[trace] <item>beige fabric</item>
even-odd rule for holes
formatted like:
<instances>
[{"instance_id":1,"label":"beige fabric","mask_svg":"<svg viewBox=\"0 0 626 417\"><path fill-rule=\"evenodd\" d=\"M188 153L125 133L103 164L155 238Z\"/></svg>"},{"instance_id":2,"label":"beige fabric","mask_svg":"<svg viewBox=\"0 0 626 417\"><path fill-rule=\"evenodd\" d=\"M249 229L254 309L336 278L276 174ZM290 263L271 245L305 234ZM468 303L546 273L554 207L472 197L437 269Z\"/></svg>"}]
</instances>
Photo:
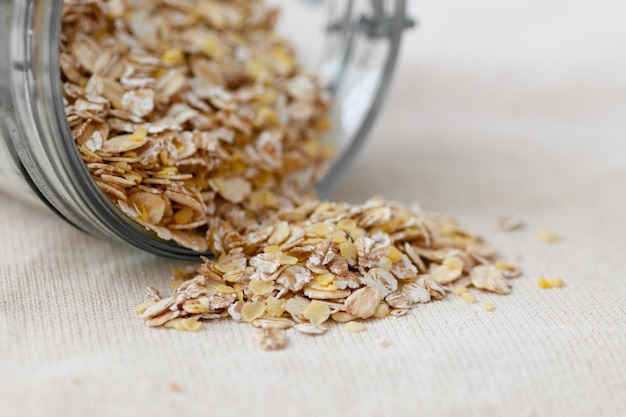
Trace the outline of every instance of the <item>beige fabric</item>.
<instances>
[{"instance_id":1,"label":"beige fabric","mask_svg":"<svg viewBox=\"0 0 626 417\"><path fill-rule=\"evenodd\" d=\"M170 269L180 264L88 238L47 212L0 197L0 416L338 416L626 416L626 367L626 123L626 60L623 45L626 35L622 2L549 1L442 0L410 4L423 25L406 40L402 64L386 110L367 149L334 196L359 203L375 192L406 203L418 199L426 209L448 212L487 238L508 259L520 258L525 275L515 281L512 296L488 296L498 307L490 314L455 297L418 307L410 316L368 323L366 331L355 335L333 327L325 337L290 336L288 350L266 353L253 348L249 326L227 321L209 324L197 333L147 329L132 312L150 283L165 289ZM510 213L521 215L529 226L511 234L493 230L493 217ZM532 232L543 227L562 233L563 241L553 245L537 243ZM563 289L539 290L536 279L543 274L563 277L567 285ZM373 343L383 338L392 344L386 349Z\"/></svg>"}]
</instances>

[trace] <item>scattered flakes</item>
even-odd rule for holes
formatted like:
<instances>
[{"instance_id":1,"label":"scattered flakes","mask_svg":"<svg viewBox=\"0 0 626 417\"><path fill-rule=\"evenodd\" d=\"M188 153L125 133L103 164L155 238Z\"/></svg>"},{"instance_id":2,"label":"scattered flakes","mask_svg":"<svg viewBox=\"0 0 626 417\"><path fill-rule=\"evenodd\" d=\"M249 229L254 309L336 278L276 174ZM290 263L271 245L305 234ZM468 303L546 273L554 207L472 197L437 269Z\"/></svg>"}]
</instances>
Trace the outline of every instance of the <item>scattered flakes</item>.
<instances>
[{"instance_id":1,"label":"scattered flakes","mask_svg":"<svg viewBox=\"0 0 626 417\"><path fill-rule=\"evenodd\" d=\"M193 316L186 318L177 318L169 321L164 324L164 327L171 328L182 331L199 331L203 324L199 320L199 316Z\"/></svg>"},{"instance_id":2,"label":"scattered flakes","mask_svg":"<svg viewBox=\"0 0 626 417\"><path fill-rule=\"evenodd\" d=\"M458 285L454 287L453 287L451 291L454 295L461 297L466 293L470 291L469 290L465 285Z\"/></svg>"},{"instance_id":3,"label":"scattered flakes","mask_svg":"<svg viewBox=\"0 0 626 417\"><path fill-rule=\"evenodd\" d=\"M482 306L484 310L490 312L494 310L495 308L495 307L494 303L488 300L486 300L482 302Z\"/></svg>"},{"instance_id":4,"label":"scattered flakes","mask_svg":"<svg viewBox=\"0 0 626 417\"><path fill-rule=\"evenodd\" d=\"M518 230L524 228L525 224L524 220L520 217L515 215L505 215L507 216L496 217L496 226L499 230L506 231L513 231Z\"/></svg>"},{"instance_id":5,"label":"scattered flakes","mask_svg":"<svg viewBox=\"0 0 626 417\"><path fill-rule=\"evenodd\" d=\"M351 321L344 324L344 329L349 332L354 333L360 332L364 330L365 330L365 326L363 323L355 321Z\"/></svg>"},{"instance_id":6,"label":"scattered flakes","mask_svg":"<svg viewBox=\"0 0 626 417\"><path fill-rule=\"evenodd\" d=\"M388 348L390 345L391 347L391 342L385 339L379 339L374 342L374 344L375 346L381 348Z\"/></svg>"},{"instance_id":7,"label":"scattered flakes","mask_svg":"<svg viewBox=\"0 0 626 417\"><path fill-rule=\"evenodd\" d=\"M463 260L457 257L453 256L448 258L444 259L443 263L439 266L434 269L431 274L436 281L441 284L447 284L455 281L461 277L463 273L464 264Z\"/></svg>"},{"instance_id":8,"label":"scattered flakes","mask_svg":"<svg viewBox=\"0 0 626 417\"><path fill-rule=\"evenodd\" d=\"M260 328L253 331L252 337L258 348L264 350L280 350L284 348L287 342L287 338L283 330L275 329L264 329Z\"/></svg>"},{"instance_id":9,"label":"scattered flakes","mask_svg":"<svg viewBox=\"0 0 626 417\"><path fill-rule=\"evenodd\" d=\"M331 317L335 322L342 323L346 323L352 321L356 319L356 317L348 313L344 312L338 312L333 314L332 313Z\"/></svg>"},{"instance_id":10,"label":"scattered flakes","mask_svg":"<svg viewBox=\"0 0 626 417\"><path fill-rule=\"evenodd\" d=\"M545 277L541 277L538 281L538 286L543 289L559 288L563 286L564 285L564 281L560 278Z\"/></svg>"},{"instance_id":11,"label":"scattered flakes","mask_svg":"<svg viewBox=\"0 0 626 417\"><path fill-rule=\"evenodd\" d=\"M380 303L378 306L374 315L375 318L384 318L389 316L391 312L391 311L388 304L384 303Z\"/></svg>"},{"instance_id":12,"label":"scattered flakes","mask_svg":"<svg viewBox=\"0 0 626 417\"><path fill-rule=\"evenodd\" d=\"M465 302L472 304L476 302L477 302L477 300L476 296L468 291L464 292L463 292L461 296Z\"/></svg>"},{"instance_id":13,"label":"scattered flakes","mask_svg":"<svg viewBox=\"0 0 626 417\"><path fill-rule=\"evenodd\" d=\"M539 242L546 243L555 243L561 240L561 236L557 233L553 231L546 229L541 229L536 232L536 238Z\"/></svg>"},{"instance_id":14,"label":"scattered flakes","mask_svg":"<svg viewBox=\"0 0 626 417\"><path fill-rule=\"evenodd\" d=\"M329 329L325 326L310 324L299 324L295 326L296 330L304 334L311 335L320 335L325 333Z\"/></svg>"},{"instance_id":15,"label":"scattered flakes","mask_svg":"<svg viewBox=\"0 0 626 417\"><path fill-rule=\"evenodd\" d=\"M492 265L481 265L472 269L470 276L471 284L477 288L486 290L501 294L508 294L511 290L509 285L506 281L502 270Z\"/></svg>"},{"instance_id":16,"label":"scattered flakes","mask_svg":"<svg viewBox=\"0 0 626 417\"><path fill-rule=\"evenodd\" d=\"M264 329L287 329L293 327L295 323L291 320L287 318L268 318L264 319L256 319L251 323L255 326Z\"/></svg>"},{"instance_id":17,"label":"scattered flakes","mask_svg":"<svg viewBox=\"0 0 626 417\"><path fill-rule=\"evenodd\" d=\"M514 265L505 262L500 260L498 260L495 264L494 263L495 267L502 271L503 276L506 278L515 278L520 276L521 272L520 268Z\"/></svg>"}]
</instances>

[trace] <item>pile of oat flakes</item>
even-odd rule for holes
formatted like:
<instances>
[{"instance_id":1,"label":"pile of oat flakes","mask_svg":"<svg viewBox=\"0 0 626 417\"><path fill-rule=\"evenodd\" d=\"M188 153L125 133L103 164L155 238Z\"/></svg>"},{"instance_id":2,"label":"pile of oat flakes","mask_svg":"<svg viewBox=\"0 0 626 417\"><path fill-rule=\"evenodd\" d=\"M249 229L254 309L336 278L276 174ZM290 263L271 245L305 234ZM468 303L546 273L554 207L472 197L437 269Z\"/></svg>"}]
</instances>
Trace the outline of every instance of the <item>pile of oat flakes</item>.
<instances>
[{"instance_id":1,"label":"pile of oat flakes","mask_svg":"<svg viewBox=\"0 0 626 417\"><path fill-rule=\"evenodd\" d=\"M448 217L374 198L361 205L318 201L311 186L322 177L333 150L319 139L329 126L330 99L315 75L299 67L292 46L273 31L279 12L258 0L65 0L60 57L67 117L78 148L95 182L123 212L163 238L200 252L211 250L216 257L195 270L178 273L172 295L162 298L156 290L137 310L148 325L196 331L202 321L229 317L254 324L259 347L278 350L286 343L284 330L292 327L305 334L324 334L329 320L346 324L346 330L359 331L361 320L405 315L416 305L454 293L473 303L476 299L468 287L505 294L511 291L506 279L518 274L518 269L500 261L494 262L494 250Z\"/></svg>"}]
</instances>

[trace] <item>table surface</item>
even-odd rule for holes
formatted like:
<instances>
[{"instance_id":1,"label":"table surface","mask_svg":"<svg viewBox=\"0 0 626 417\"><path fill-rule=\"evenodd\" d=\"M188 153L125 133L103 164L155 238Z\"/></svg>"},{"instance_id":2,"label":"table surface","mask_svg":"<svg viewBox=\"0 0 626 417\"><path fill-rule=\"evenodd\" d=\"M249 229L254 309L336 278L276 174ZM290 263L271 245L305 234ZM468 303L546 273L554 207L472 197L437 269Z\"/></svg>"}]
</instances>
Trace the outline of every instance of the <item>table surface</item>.
<instances>
[{"instance_id":1,"label":"table surface","mask_svg":"<svg viewBox=\"0 0 626 417\"><path fill-rule=\"evenodd\" d=\"M421 26L407 35L394 88L366 151L332 197L358 203L377 193L407 203L418 200L425 209L449 213L493 243L505 259L519 259L525 275L515 280L510 296L489 296L497 308L489 313L452 296L443 301L417 306L409 316L370 322L363 333L351 334L336 326L321 338L292 335L287 349L276 352L257 351L250 340L250 326L230 321L210 323L195 333L147 329L132 311L150 284L165 289L170 270L182 264L88 238L45 211L0 198L0 416L164 416L168 415L379 416L626 416L626 366L626 116L626 31L623 2L498 0L410 2ZM505 233L492 227L495 216L517 214L527 222L523 230ZM549 245L536 241L534 232L544 227L562 234L561 242ZM536 282L543 275L563 277L564 288L541 291ZM386 349L376 345L381 338L391 343Z\"/></svg>"}]
</instances>

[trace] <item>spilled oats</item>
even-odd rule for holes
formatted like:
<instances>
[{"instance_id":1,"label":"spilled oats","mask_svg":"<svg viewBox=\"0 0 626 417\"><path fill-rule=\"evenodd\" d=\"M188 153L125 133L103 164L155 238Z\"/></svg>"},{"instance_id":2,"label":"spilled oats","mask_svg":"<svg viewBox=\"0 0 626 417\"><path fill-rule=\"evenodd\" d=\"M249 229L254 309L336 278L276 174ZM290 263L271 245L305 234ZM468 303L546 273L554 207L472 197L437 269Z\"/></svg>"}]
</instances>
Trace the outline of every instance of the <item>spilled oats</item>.
<instances>
[{"instance_id":1,"label":"spilled oats","mask_svg":"<svg viewBox=\"0 0 626 417\"><path fill-rule=\"evenodd\" d=\"M135 309L148 326L191 331L201 329L201 322L225 318L252 324L253 338L259 348L273 351L286 346L288 329L310 336L325 334L332 322L343 323L348 332L364 331L364 320L407 315L412 309L453 292L471 303L478 300L469 288L504 294L510 293L509 279L519 274L519 269L497 260L493 249L448 217L376 198L359 205L318 200L313 189L333 154L331 147L319 139L329 127L330 98L315 74L300 68L292 46L274 31L279 12L261 1L65 0L63 8L60 61L67 119L78 149L95 182L122 212L161 238L200 252L212 251L214 259L204 258L201 267L176 272L171 295L163 297L152 288L147 301ZM517 228L516 220L503 222L506 229Z\"/></svg>"}]
</instances>

